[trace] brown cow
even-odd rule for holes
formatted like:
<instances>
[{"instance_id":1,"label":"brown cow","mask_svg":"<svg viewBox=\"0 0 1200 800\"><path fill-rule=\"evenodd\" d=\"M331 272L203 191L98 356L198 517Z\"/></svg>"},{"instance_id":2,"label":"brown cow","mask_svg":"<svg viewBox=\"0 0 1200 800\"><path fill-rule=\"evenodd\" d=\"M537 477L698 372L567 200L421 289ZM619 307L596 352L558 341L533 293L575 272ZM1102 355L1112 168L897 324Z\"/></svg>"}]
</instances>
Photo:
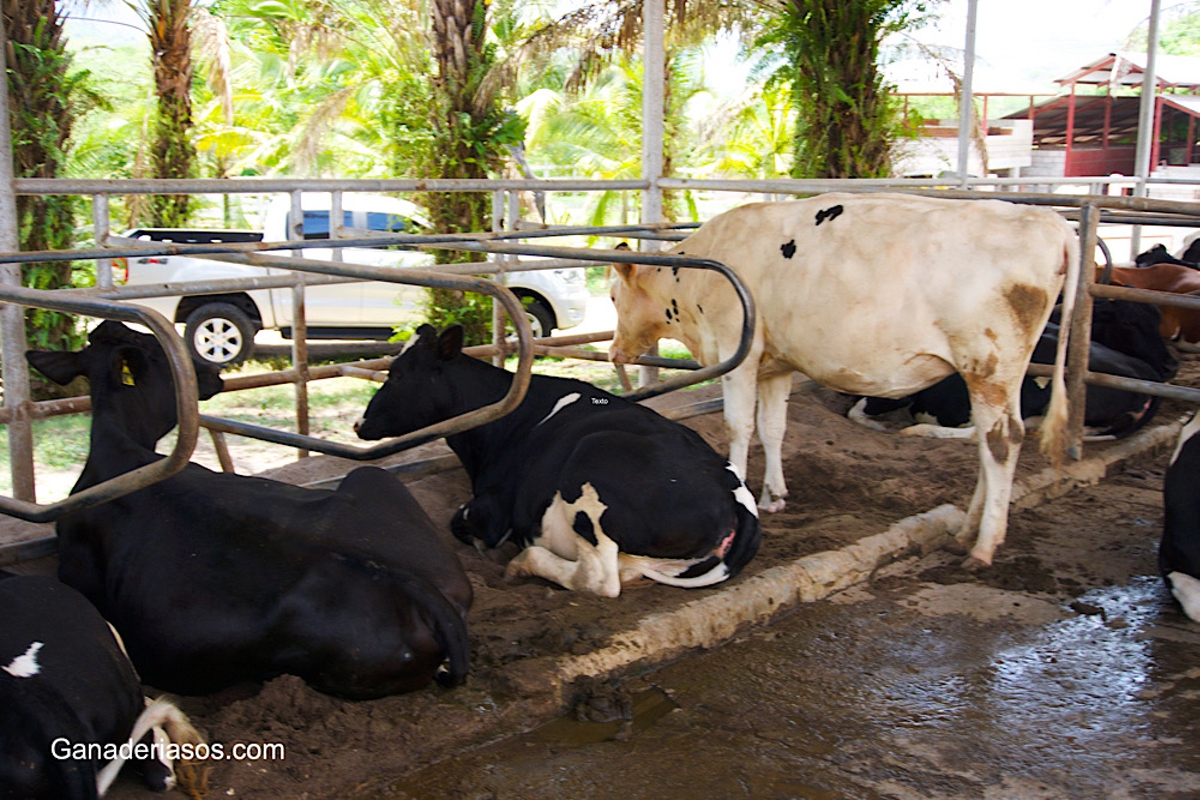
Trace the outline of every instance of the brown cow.
<instances>
[{"instance_id":1,"label":"brown cow","mask_svg":"<svg viewBox=\"0 0 1200 800\"><path fill-rule=\"evenodd\" d=\"M1148 267L1136 268L1113 268L1111 282L1115 285L1182 294L1200 294L1200 271L1176 264L1160 263ZM1175 344L1179 350L1187 352L1200 352L1200 311L1164 305L1159 307L1162 315L1160 331L1163 338Z\"/></svg>"}]
</instances>

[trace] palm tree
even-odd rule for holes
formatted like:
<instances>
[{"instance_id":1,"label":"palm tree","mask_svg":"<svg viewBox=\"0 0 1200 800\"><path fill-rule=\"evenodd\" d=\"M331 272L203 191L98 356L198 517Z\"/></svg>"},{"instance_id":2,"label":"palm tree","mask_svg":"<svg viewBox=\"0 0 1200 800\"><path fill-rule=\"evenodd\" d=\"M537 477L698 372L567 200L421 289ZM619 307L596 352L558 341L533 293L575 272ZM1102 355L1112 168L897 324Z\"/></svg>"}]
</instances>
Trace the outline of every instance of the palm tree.
<instances>
[{"instance_id":1,"label":"palm tree","mask_svg":"<svg viewBox=\"0 0 1200 800\"><path fill-rule=\"evenodd\" d=\"M568 52L572 67L564 86L568 93L577 93L606 74L605 69L618 58L636 58L643 37L642 18L643 0L608 0L579 8L551 21L539 24L493 79L509 78L522 68L545 70L547 61ZM697 45L719 32L756 30L755 5L747 0L718 0L702 3L673 0L667 4L667 42L664 98L667 115L663 174L670 175L682 154L692 151L680 134L682 127L679 123L685 103L698 89L694 65L690 63ZM665 201L664 214L669 220L679 213L669 196ZM640 120L637 116L638 133L636 146L640 148ZM633 113L641 113L636 107L629 110ZM640 105L640 75L638 96Z\"/></svg>"},{"instance_id":2,"label":"palm tree","mask_svg":"<svg viewBox=\"0 0 1200 800\"><path fill-rule=\"evenodd\" d=\"M193 11L192 0L142 0L132 4L146 25L151 47L157 106L152 136L151 164L153 177L165 179L187 179L195 176L196 149L192 139L192 115L191 88L193 76L191 18ZM157 195L151 204L153 225L167 227L184 226L188 221L190 199L188 195Z\"/></svg>"},{"instance_id":3,"label":"palm tree","mask_svg":"<svg viewBox=\"0 0 1200 800\"><path fill-rule=\"evenodd\" d=\"M881 39L914 23L927 4L919 0L755 0L774 15L765 34L758 39L759 46L782 48L784 64L777 74L792 83L791 95L797 111L794 177L839 178L889 177L893 142L898 127L897 110L878 65Z\"/></svg>"},{"instance_id":4,"label":"palm tree","mask_svg":"<svg viewBox=\"0 0 1200 800\"><path fill-rule=\"evenodd\" d=\"M74 123L87 104L96 100L85 89L86 74L72 73L72 59L66 48L62 16L53 0L1 0L0 7L8 37L7 59L15 178L52 178L61 176ZM16 203L22 250L70 249L72 243L77 202L70 196L17 196ZM42 309L30 309L25 317L29 344L48 349L72 349L83 339L73 316ZM55 289L73 286L73 265L64 261L23 265L23 284L37 289ZM39 381L34 387L39 390L44 386Z\"/></svg>"},{"instance_id":5,"label":"palm tree","mask_svg":"<svg viewBox=\"0 0 1200 800\"><path fill-rule=\"evenodd\" d=\"M701 146L700 160L703 164L698 173L715 177L737 176L756 179L784 178L790 176L793 159L796 117L791 101L790 84L782 79L751 87L707 120L700 132Z\"/></svg>"}]
</instances>

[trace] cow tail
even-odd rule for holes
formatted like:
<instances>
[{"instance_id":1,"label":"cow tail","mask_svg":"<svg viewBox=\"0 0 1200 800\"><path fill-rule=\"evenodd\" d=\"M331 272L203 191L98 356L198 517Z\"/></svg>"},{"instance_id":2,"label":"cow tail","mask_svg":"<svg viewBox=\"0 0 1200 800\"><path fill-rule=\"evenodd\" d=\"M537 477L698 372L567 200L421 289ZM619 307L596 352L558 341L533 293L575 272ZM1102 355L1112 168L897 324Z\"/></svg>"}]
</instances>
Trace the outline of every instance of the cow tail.
<instances>
[{"instance_id":1,"label":"cow tail","mask_svg":"<svg viewBox=\"0 0 1200 800\"><path fill-rule=\"evenodd\" d=\"M1069 404L1065 382L1065 373L1069 334L1079 282L1079 271L1081 267L1078 238L1073 231L1068 231L1064 237L1062 269L1066 276L1064 288L1060 328L1051 383L1051 399L1040 430L1040 450L1056 467L1061 464L1063 453L1067 445L1067 427L1069 419Z\"/></svg>"},{"instance_id":2,"label":"cow tail","mask_svg":"<svg viewBox=\"0 0 1200 800\"><path fill-rule=\"evenodd\" d=\"M724 560L730 572L730 577L735 577L756 554L760 546L762 534L760 518L741 503L736 503L737 523L736 535Z\"/></svg>"},{"instance_id":3,"label":"cow tail","mask_svg":"<svg viewBox=\"0 0 1200 800\"><path fill-rule=\"evenodd\" d=\"M447 664L436 673L435 678L439 685L448 688L461 684L469 673L470 646L466 623L463 617L448 599L437 588L418 576L411 575L402 581L406 594L415 601L418 613L432 631L434 638L442 649Z\"/></svg>"},{"instance_id":4,"label":"cow tail","mask_svg":"<svg viewBox=\"0 0 1200 800\"><path fill-rule=\"evenodd\" d=\"M127 753L154 728L163 728L172 743L180 745L198 745L204 743L203 739L184 714L170 701L161 698L152 702L148 701L146 707L137 719L127 740L128 747L120 748L119 753ZM203 797L207 790L208 767L200 767L197 760L182 760L175 770L178 788L192 798ZM105 795L127 759L120 755L105 766L97 776L97 791L100 796Z\"/></svg>"}]
</instances>

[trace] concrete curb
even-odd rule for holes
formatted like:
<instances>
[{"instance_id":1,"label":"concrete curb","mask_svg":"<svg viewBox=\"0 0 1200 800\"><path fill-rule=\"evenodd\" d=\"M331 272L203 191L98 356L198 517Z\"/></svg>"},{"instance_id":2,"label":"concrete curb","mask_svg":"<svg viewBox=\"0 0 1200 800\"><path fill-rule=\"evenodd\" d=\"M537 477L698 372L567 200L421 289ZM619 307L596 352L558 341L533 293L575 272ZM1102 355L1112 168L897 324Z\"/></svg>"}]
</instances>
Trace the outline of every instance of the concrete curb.
<instances>
[{"instance_id":1,"label":"concrete curb","mask_svg":"<svg viewBox=\"0 0 1200 800\"><path fill-rule=\"evenodd\" d=\"M896 522L885 532L864 538L847 547L806 556L786 565L772 567L709 596L690 602L675 610L646 616L632 629L613 635L606 646L587 654L557 659L537 659L517 668L545 690L548 671L554 702L563 707L573 682L581 678L603 679L621 672L662 663L693 649L711 648L731 639L743 625L764 623L792 604L814 602L864 581L879 568L911 554L924 554L943 546L956 531L966 514L954 505L947 504ZM1030 508L1064 495L1075 487L1099 483L1112 465L1175 443L1182 423L1175 422L1143 431L1093 457L1056 468L1050 467L1013 484L1013 508Z\"/></svg>"}]
</instances>

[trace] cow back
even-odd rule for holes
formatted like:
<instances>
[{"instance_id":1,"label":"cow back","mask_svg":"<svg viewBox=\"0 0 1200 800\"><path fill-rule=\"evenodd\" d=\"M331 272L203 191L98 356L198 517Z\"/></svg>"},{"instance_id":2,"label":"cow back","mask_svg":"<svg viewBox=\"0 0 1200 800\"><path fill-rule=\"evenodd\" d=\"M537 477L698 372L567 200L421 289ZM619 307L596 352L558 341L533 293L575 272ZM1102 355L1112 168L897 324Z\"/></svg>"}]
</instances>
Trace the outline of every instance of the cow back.
<instances>
[{"instance_id":1,"label":"cow back","mask_svg":"<svg viewBox=\"0 0 1200 800\"><path fill-rule=\"evenodd\" d=\"M995 338L989 349L1016 358L1027 358L1047 317L1077 243L1071 227L1051 210L995 201L959 202L914 196L832 194L797 201L746 205L714 218L671 252L718 260L731 266L755 297L765 353L840 391L884 397L904 396L931 384L980 355L963 348L987 327ZM703 363L719 361L714 342L723 341L727 351L740 330L740 307L731 288L719 275L661 268L643 278L671 318L668 334L684 340Z\"/></svg>"}]
</instances>

